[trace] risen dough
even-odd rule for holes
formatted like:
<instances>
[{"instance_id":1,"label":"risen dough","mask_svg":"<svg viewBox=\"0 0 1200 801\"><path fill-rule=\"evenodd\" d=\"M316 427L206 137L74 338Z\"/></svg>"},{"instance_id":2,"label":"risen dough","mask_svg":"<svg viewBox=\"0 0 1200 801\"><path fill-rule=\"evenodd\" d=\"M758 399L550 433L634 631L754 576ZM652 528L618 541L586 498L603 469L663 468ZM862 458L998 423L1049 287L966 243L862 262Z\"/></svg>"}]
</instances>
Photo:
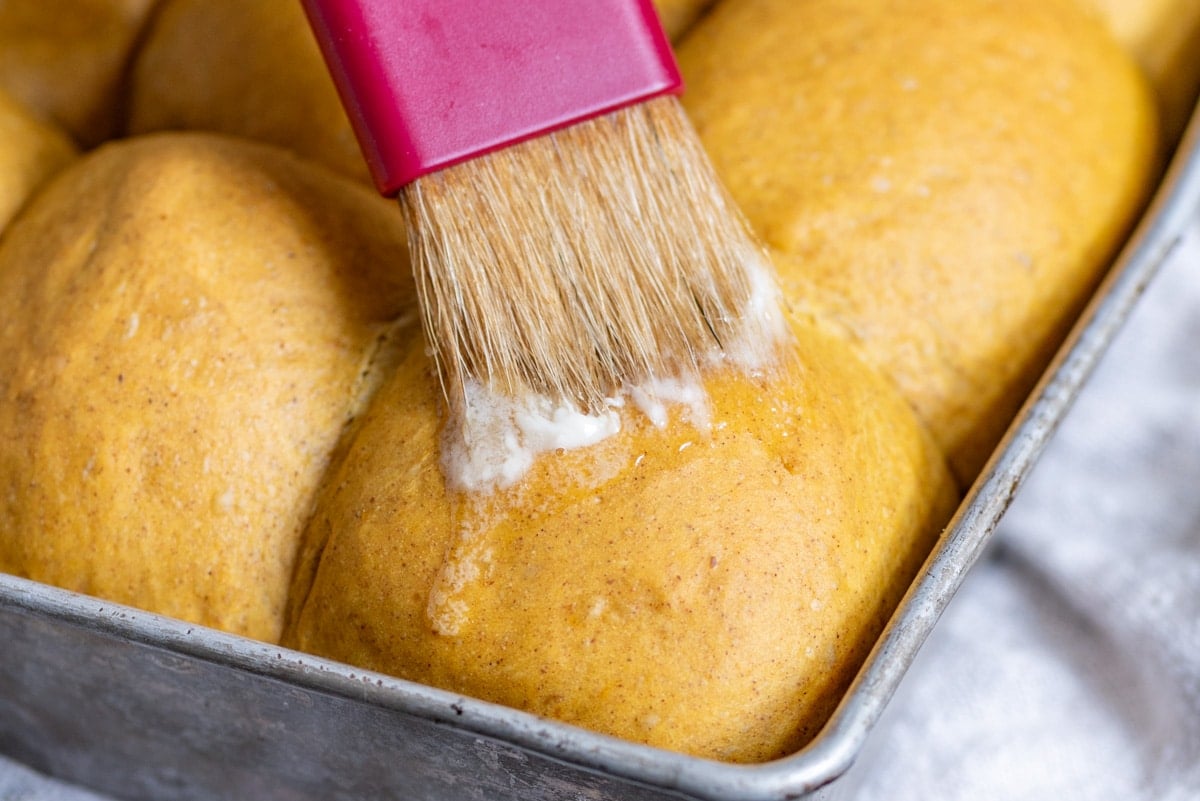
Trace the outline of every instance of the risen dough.
<instances>
[{"instance_id":1,"label":"risen dough","mask_svg":"<svg viewBox=\"0 0 1200 801\"><path fill-rule=\"evenodd\" d=\"M143 27L157 0L3 0L0 4L0 85L40 114L62 126L82 145L90 147L121 132L126 70Z\"/></svg>"},{"instance_id":2,"label":"risen dough","mask_svg":"<svg viewBox=\"0 0 1200 801\"><path fill-rule=\"evenodd\" d=\"M53 125L37 118L21 104L0 90L0 233L32 192L54 173L70 162L75 155L75 148L66 135Z\"/></svg>"},{"instance_id":3,"label":"risen dough","mask_svg":"<svg viewBox=\"0 0 1200 801\"><path fill-rule=\"evenodd\" d=\"M665 429L655 428L639 410L624 408L621 433L592 447L539 458L522 483L491 495L463 496L447 491L438 459L440 395L419 339L414 339L398 369L376 397L328 478L308 529L286 642L298 648L647 743L716 758L750 762L782 755L812 737L836 703L952 508L955 496L941 456L889 384L860 363L843 343L799 319L794 360L769 381L724 371L709 378L709 425L695 425L677 408Z\"/></svg>"},{"instance_id":4,"label":"risen dough","mask_svg":"<svg viewBox=\"0 0 1200 801\"><path fill-rule=\"evenodd\" d=\"M365 187L328 175L273 149L210 136L167 135L106 145L59 175L0 240L0 459L0 570L264 640L277 640L299 535L339 432L358 402L365 364L387 325L410 298L403 235Z\"/></svg>"},{"instance_id":5,"label":"risen dough","mask_svg":"<svg viewBox=\"0 0 1200 801\"><path fill-rule=\"evenodd\" d=\"M737 0L717 5L686 38L678 54L689 88L683 99L719 171L753 224L774 250L786 293L794 303L841 327L872 363L891 377L929 425L965 484L972 480L1123 240L1154 176L1157 135L1153 98L1137 69L1096 18L1073 0Z\"/></svg>"}]
</instances>

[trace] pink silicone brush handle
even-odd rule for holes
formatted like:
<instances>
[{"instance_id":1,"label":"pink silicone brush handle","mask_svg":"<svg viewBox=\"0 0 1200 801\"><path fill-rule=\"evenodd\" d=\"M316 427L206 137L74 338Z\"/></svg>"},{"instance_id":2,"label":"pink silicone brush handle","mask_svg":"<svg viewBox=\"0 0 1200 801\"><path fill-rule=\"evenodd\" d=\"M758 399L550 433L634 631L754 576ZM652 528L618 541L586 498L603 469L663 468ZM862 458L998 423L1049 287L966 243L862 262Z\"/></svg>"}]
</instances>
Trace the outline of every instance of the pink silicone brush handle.
<instances>
[{"instance_id":1,"label":"pink silicone brush handle","mask_svg":"<svg viewBox=\"0 0 1200 801\"><path fill-rule=\"evenodd\" d=\"M680 92L682 83L671 49L650 0L302 0L379 190L389 196L418 177L523 140L666 93Z\"/></svg>"}]
</instances>

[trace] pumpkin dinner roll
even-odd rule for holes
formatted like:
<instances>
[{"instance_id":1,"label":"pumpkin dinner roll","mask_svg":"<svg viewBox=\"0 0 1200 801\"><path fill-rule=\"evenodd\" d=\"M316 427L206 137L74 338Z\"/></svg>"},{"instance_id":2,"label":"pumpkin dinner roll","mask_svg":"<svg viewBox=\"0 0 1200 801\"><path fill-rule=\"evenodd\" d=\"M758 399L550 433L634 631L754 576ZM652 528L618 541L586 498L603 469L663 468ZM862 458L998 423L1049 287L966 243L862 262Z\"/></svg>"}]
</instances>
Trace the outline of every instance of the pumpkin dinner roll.
<instances>
[{"instance_id":1,"label":"pumpkin dinner roll","mask_svg":"<svg viewBox=\"0 0 1200 801\"><path fill-rule=\"evenodd\" d=\"M130 79L128 128L135 133L169 130L208 130L283 146L349 176L369 182L368 170L299 0L163 0L136 59Z\"/></svg>"},{"instance_id":2,"label":"pumpkin dinner roll","mask_svg":"<svg viewBox=\"0 0 1200 801\"><path fill-rule=\"evenodd\" d=\"M364 370L389 324L411 301L403 235L367 189L273 149L209 135L162 135L107 144L58 175L0 239L0 511L0 570L259 639L277 640L301 529L339 433L365 389Z\"/></svg>"},{"instance_id":3,"label":"pumpkin dinner roll","mask_svg":"<svg viewBox=\"0 0 1200 801\"><path fill-rule=\"evenodd\" d=\"M815 734L837 702L956 502L942 457L891 385L860 363L845 344L797 318L795 354L769 379L723 369L708 376L705 393L672 386L647 389L590 421L531 402L485 408L473 422L481 438L463 459L458 438L443 430L442 396L420 337L415 334L396 371L374 397L324 484L300 556L285 645L661 747L724 760L755 761L786 754ZM486 474L478 465L514 466L492 489L462 489L465 477ZM554 445L586 433L594 444L576 449Z\"/></svg>"},{"instance_id":4,"label":"pumpkin dinner roll","mask_svg":"<svg viewBox=\"0 0 1200 801\"><path fill-rule=\"evenodd\" d=\"M0 234L32 192L53 174L70 162L76 155L75 146L63 132L51 124L37 118L22 105L0 90Z\"/></svg>"},{"instance_id":5,"label":"pumpkin dinner roll","mask_svg":"<svg viewBox=\"0 0 1200 801\"><path fill-rule=\"evenodd\" d=\"M679 41L689 30L696 21L708 8L712 6L715 0L654 0L654 4L668 36L674 41Z\"/></svg>"},{"instance_id":6,"label":"pumpkin dinner roll","mask_svg":"<svg viewBox=\"0 0 1200 801\"><path fill-rule=\"evenodd\" d=\"M1142 204L1157 166L1154 98L1139 72L1093 11L1069 0L739 0L718 4L685 38L678 54L689 89L683 100L716 166L753 225L772 249L790 302L841 328L871 363L891 377L933 432L964 483L972 480L1099 279Z\"/></svg>"},{"instance_id":7,"label":"pumpkin dinner roll","mask_svg":"<svg viewBox=\"0 0 1200 801\"><path fill-rule=\"evenodd\" d=\"M0 86L46 118L53 120L87 148L120 133L126 69L142 30L158 0L3 0L0 4Z\"/></svg>"},{"instance_id":8,"label":"pumpkin dinner roll","mask_svg":"<svg viewBox=\"0 0 1200 801\"><path fill-rule=\"evenodd\" d=\"M1192 115L1200 88L1200 4L1192 0L1088 0L1108 23L1118 41L1132 53L1145 72L1158 94L1167 140L1172 141L1180 135Z\"/></svg>"}]
</instances>

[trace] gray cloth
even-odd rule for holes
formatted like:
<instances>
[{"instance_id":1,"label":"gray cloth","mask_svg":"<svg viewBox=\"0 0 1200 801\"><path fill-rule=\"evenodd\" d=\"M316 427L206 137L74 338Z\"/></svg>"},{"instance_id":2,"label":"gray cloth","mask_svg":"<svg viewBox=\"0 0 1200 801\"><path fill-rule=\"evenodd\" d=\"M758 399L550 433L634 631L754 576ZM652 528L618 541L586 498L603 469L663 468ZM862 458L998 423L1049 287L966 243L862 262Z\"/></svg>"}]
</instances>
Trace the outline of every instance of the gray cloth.
<instances>
[{"instance_id":1,"label":"gray cloth","mask_svg":"<svg viewBox=\"0 0 1200 801\"><path fill-rule=\"evenodd\" d=\"M1200 225L1164 269L1092 379L1000 527L997 549L973 571L919 656L861 761L838 788L857 801L1041 801L1170 801L1200 798ZM96 801L96 797L42 778L0 756L0 801Z\"/></svg>"},{"instance_id":2,"label":"gray cloth","mask_svg":"<svg viewBox=\"0 0 1200 801\"><path fill-rule=\"evenodd\" d=\"M862 764L853 771L858 801L1069 799L1076 801L1126 801L1200 798L1200 227L1196 225L1150 288L1081 395L998 530L996 551L972 572L908 674Z\"/></svg>"},{"instance_id":3,"label":"gray cloth","mask_svg":"<svg viewBox=\"0 0 1200 801\"><path fill-rule=\"evenodd\" d=\"M106 798L62 782L48 778L10 759L0 756L0 801L107 801Z\"/></svg>"}]
</instances>

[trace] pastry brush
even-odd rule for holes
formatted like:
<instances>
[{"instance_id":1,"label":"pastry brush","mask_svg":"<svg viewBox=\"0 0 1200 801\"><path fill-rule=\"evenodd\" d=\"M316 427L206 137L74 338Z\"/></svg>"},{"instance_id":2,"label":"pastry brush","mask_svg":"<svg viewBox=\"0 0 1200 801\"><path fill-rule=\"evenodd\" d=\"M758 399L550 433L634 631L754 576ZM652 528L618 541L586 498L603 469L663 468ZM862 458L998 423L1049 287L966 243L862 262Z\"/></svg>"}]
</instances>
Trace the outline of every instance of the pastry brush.
<instances>
[{"instance_id":1,"label":"pastry brush","mask_svg":"<svg viewBox=\"0 0 1200 801\"><path fill-rule=\"evenodd\" d=\"M398 197L407 224L421 316L443 389L448 393L472 380L512 396L533 393L595 411L624 386L678 378L735 352L742 361L769 361L780 332L775 286L747 224L724 191L677 97L683 84L669 44L650 0L303 0L309 19L380 193Z\"/></svg>"}]
</instances>

